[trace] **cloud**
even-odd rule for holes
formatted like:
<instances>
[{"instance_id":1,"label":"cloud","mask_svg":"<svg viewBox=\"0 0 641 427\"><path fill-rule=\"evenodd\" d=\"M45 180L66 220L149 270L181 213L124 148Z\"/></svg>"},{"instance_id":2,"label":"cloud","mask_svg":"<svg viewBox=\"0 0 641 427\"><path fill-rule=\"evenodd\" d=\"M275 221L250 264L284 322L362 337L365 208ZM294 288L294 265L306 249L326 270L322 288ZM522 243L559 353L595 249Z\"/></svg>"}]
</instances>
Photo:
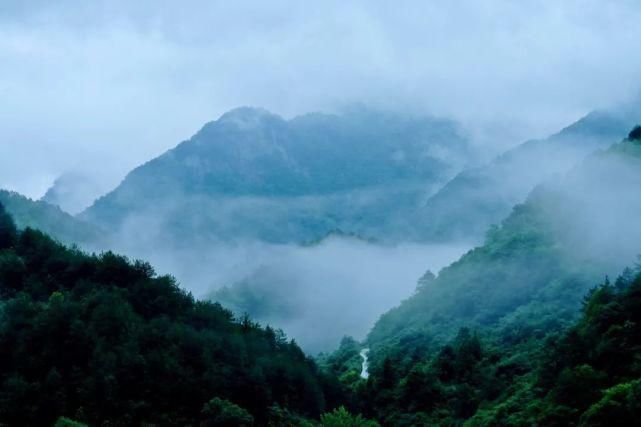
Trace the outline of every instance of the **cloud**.
<instances>
[{"instance_id":1,"label":"cloud","mask_svg":"<svg viewBox=\"0 0 641 427\"><path fill-rule=\"evenodd\" d=\"M0 186L40 196L55 177L65 171L90 172L113 185L131 168L166 150L195 132L202 124L239 105L258 105L287 116L314 110L333 111L355 102L386 108L403 109L456 117L477 131L491 129L490 136L495 138L497 129L514 144L519 138L544 136L594 108L617 102L638 90L641 60L637 53L641 44L641 9L636 2L554 1L466 1L456 2L437 1L371 2L207 2L102 1L87 3L70 2L4 2L0 9Z\"/></svg>"}]
</instances>

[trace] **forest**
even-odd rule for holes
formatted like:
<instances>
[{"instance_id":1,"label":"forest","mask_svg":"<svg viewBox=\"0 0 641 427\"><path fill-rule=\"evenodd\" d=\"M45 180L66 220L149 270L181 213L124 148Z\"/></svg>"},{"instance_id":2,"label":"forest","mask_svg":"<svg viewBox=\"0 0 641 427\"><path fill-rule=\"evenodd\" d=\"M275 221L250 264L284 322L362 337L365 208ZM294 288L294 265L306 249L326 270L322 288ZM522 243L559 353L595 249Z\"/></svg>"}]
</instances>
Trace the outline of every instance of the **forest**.
<instances>
[{"instance_id":1,"label":"forest","mask_svg":"<svg viewBox=\"0 0 641 427\"><path fill-rule=\"evenodd\" d=\"M28 228L19 232L10 216L0 210L0 349L0 422L9 425L51 425L61 416L91 425L225 425L274 423L280 426L283 418L318 417L334 408L345 399L337 381L319 370L316 364L279 330L261 327L247 318L235 319L230 312L215 303L197 300L177 286L174 278L156 275L149 263L130 262L124 257L109 252L98 255L87 255L76 248L63 246L39 231Z\"/></svg>"},{"instance_id":2,"label":"forest","mask_svg":"<svg viewBox=\"0 0 641 427\"><path fill-rule=\"evenodd\" d=\"M278 330L262 327L247 318L237 319L218 304L196 300L179 288L171 277L156 276L151 265L112 254L88 255L75 248L67 248L35 229L17 230L10 216L2 210L0 216L1 348L6 349L0 357L0 421L9 425L107 425L276 425L373 426L377 423L346 411L345 406L385 425L502 425L599 426L613 419L632 426L641 413L641 264L627 269L612 282L608 279L588 291L580 303L580 317L566 328L536 325L541 333L520 337L508 333L462 327L444 346L437 346L423 336L408 337L382 351L368 381L359 378L361 344L346 337L338 350L314 362Z\"/></svg>"},{"instance_id":3,"label":"forest","mask_svg":"<svg viewBox=\"0 0 641 427\"><path fill-rule=\"evenodd\" d=\"M641 57L641 2L465 0L348 1L74 0L42 1L0 0L0 427L580 427L641 426Z\"/></svg>"}]
</instances>

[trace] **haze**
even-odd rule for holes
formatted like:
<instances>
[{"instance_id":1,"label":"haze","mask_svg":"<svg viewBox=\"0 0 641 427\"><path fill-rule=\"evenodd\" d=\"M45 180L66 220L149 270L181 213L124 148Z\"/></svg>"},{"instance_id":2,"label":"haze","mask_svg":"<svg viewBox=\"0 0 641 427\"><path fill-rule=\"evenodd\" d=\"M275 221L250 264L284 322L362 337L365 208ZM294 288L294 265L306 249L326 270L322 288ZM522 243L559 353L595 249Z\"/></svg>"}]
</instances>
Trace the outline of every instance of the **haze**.
<instances>
[{"instance_id":1,"label":"haze","mask_svg":"<svg viewBox=\"0 0 641 427\"><path fill-rule=\"evenodd\" d=\"M104 188L113 188L129 170L172 147L227 110L240 105L261 106L287 117L310 111L337 111L357 102L384 109L427 113L459 119L490 154L527 138L545 136L595 108L618 102L638 91L641 10L635 0L604 4L596 1L546 2L469 1L459 2L321 2L148 2L32 2L6 1L0 7L0 186L39 198L63 172L90 174Z\"/></svg>"}]
</instances>

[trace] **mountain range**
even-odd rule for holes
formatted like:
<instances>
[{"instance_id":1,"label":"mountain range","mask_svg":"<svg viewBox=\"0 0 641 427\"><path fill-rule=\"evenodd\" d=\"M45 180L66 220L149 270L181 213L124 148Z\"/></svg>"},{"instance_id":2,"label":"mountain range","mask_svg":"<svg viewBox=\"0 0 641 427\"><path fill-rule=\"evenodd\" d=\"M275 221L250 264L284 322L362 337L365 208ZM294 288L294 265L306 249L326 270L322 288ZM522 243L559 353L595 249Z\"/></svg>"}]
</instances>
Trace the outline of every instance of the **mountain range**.
<instances>
[{"instance_id":1,"label":"mountain range","mask_svg":"<svg viewBox=\"0 0 641 427\"><path fill-rule=\"evenodd\" d=\"M401 213L416 207L472 159L472 148L459 126L451 121L427 117L411 118L398 115L359 110L341 115L310 114L287 120L264 110L240 107L207 124L190 139L132 171L116 189L98 200L81 215L82 219L107 227L127 230L134 235L141 232L157 233L159 238L170 244L252 239L275 243L303 243L316 240L336 230L372 238L391 238L409 226Z\"/></svg>"}]
</instances>

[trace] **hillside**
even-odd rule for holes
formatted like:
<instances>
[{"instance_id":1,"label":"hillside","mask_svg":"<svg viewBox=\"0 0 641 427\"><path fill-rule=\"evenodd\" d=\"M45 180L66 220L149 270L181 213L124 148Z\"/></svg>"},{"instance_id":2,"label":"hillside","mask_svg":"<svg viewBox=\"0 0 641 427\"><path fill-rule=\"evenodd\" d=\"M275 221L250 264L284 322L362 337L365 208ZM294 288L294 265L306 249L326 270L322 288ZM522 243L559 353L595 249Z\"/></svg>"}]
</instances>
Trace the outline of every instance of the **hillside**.
<instances>
[{"instance_id":1,"label":"hillside","mask_svg":"<svg viewBox=\"0 0 641 427\"><path fill-rule=\"evenodd\" d=\"M427 275L414 295L381 317L369 335L372 381L367 383L372 388L364 392L372 413L385 422L401 425L441 422L460 422L473 416L492 401L510 396L501 393L508 385L519 386L530 377L520 377L532 372L545 340L569 327L577 319L583 295L606 275L615 273L634 260L640 251L641 229L634 213L641 209L638 189L641 184L641 139L633 139L633 131L630 138L588 158L559 181L552 181L540 186L497 227L490 230L483 245L472 250L434 277ZM428 373L428 367L453 362L452 373ZM445 375L444 390L438 391L429 383L432 375ZM443 405L431 406L431 393L445 393ZM423 387L415 399L407 389L410 381L424 381L411 387ZM457 371L458 357L462 367ZM395 398L392 393L404 393Z\"/></svg>"},{"instance_id":2,"label":"hillside","mask_svg":"<svg viewBox=\"0 0 641 427\"><path fill-rule=\"evenodd\" d=\"M544 338L537 336L517 342L506 339L498 333L482 329L473 331L464 327L447 343L422 356L407 345L403 352L388 352L381 366L371 373L368 382L358 379L357 357L360 345L345 339L339 351L324 361L328 369L341 377L341 381L355 390L362 408L385 425L406 426L454 425L473 426L599 426L616 425L636 425L641 413L641 392L639 359L641 355L641 273L638 266L634 270L626 269L612 284L608 279L585 294L578 319L559 332L550 331Z\"/></svg>"},{"instance_id":3,"label":"hillside","mask_svg":"<svg viewBox=\"0 0 641 427\"><path fill-rule=\"evenodd\" d=\"M247 318L237 319L220 305L196 300L189 294L180 289L172 277L156 275L149 264L138 261L134 263L110 252L93 257L60 245L41 232L29 228L19 232L0 204L0 348L0 425L52 425L58 417L64 416L92 425L253 425L293 423L302 416L316 418L325 410L334 407L342 395L336 382L319 372L314 362L306 357L297 345L273 329L260 327Z\"/></svg>"},{"instance_id":4,"label":"hillside","mask_svg":"<svg viewBox=\"0 0 641 427\"><path fill-rule=\"evenodd\" d=\"M95 247L104 237L98 227L76 218L64 212L58 207L43 201L35 201L16 193L0 189L0 202L12 217L20 230L27 227L36 228L41 230L63 243L68 244L77 244L87 247Z\"/></svg>"},{"instance_id":5,"label":"hillside","mask_svg":"<svg viewBox=\"0 0 641 427\"><path fill-rule=\"evenodd\" d=\"M523 202L529 193L536 185L565 173L595 149L608 147L613 141L621 140L641 116L641 101L610 110L593 112L545 140L533 140L522 144L499 156L487 165L464 170L428 199L423 207L418 210L416 222L422 228L421 235L428 239L449 240L463 237L481 239L488 227L506 217L514 205Z\"/></svg>"},{"instance_id":6,"label":"hillside","mask_svg":"<svg viewBox=\"0 0 641 427\"><path fill-rule=\"evenodd\" d=\"M560 292L569 297L574 292L580 295L601 276L618 271L633 260L638 251L637 243L641 228L632 213L641 207L637 193L641 180L641 146L638 141L625 140L605 151L593 154L559 181L551 181L536 188L524 204L518 205L499 227L490 228L484 244L470 251L459 260L441 271L436 279L423 284L416 294L396 309L383 316L370 335L370 342L377 343L398 335L397 327L408 333L427 328L439 332L433 335L446 335L462 321L478 325L497 325L511 314L515 315L528 304L545 301L550 313L559 313L558 301L569 301L572 306L578 304L579 298L558 298Z\"/></svg>"},{"instance_id":7,"label":"hillside","mask_svg":"<svg viewBox=\"0 0 641 427\"><path fill-rule=\"evenodd\" d=\"M339 115L311 114L287 120L261 109L241 108L229 112L207 124L192 138L131 172L119 187L98 200L81 217L97 224L157 236L165 242L192 244L199 241L256 239L277 243L314 241L336 230L369 238L390 237L408 229L404 211L414 208L472 158L468 143L456 123L434 118L412 118L368 111L356 111Z\"/></svg>"}]
</instances>

